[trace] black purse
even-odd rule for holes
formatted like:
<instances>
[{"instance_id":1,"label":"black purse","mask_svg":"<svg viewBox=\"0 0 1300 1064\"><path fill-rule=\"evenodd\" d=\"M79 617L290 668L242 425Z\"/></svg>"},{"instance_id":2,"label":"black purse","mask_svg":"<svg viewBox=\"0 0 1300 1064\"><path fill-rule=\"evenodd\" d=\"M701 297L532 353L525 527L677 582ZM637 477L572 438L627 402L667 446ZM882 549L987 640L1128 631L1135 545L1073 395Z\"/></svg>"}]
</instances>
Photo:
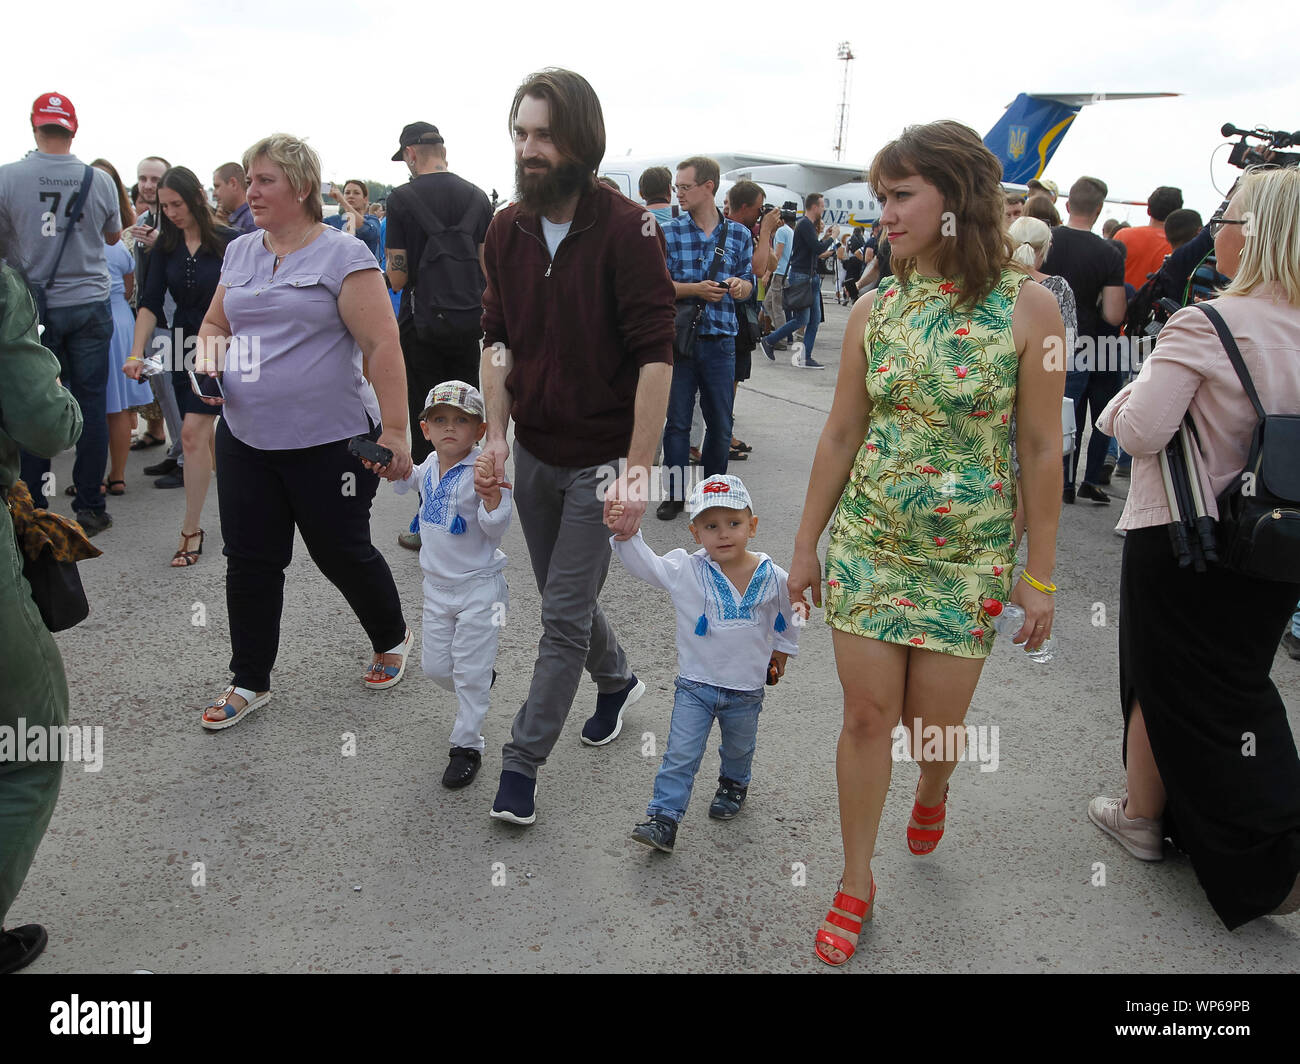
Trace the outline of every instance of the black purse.
<instances>
[{"instance_id":1,"label":"black purse","mask_svg":"<svg viewBox=\"0 0 1300 1064\"><path fill-rule=\"evenodd\" d=\"M55 560L51 549L47 545L35 561L25 557L23 573L32 590L32 597L48 630L56 633L71 628L85 620L89 613L89 605L78 571L76 562Z\"/></svg>"},{"instance_id":2,"label":"black purse","mask_svg":"<svg viewBox=\"0 0 1300 1064\"><path fill-rule=\"evenodd\" d=\"M1210 319L1257 415L1247 462L1242 472L1217 498L1218 516L1217 538L1219 561L1228 568L1256 578L1291 583L1300 582L1300 415L1266 415L1238 348L1224 320L1211 305L1195 304Z\"/></svg>"},{"instance_id":3,"label":"black purse","mask_svg":"<svg viewBox=\"0 0 1300 1064\"><path fill-rule=\"evenodd\" d=\"M12 517L16 541L24 557L23 575L30 585L33 599L48 630L54 632L66 630L83 621L89 615L89 605L76 565L77 560L99 556L102 552L89 543L79 525L65 517L46 510L35 510L28 487L20 480L4 494Z\"/></svg>"},{"instance_id":4,"label":"black purse","mask_svg":"<svg viewBox=\"0 0 1300 1064\"><path fill-rule=\"evenodd\" d=\"M86 201L93 184L94 168L88 164L85 168L80 189L65 216L68 222L49 277L41 285L28 285L37 308L38 320L46 325L48 308L48 290L54 280L74 227L80 219Z\"/></svg>"},{"instance_id":5,"label":"black purse","mask_svg":"<svg viewBox=\"0 0 1300 1064\"><path fill-rule=\"evenodd\" d=\"M689 361L693 359L693 352L704 310L705 304L702 299L680 301L677 305L675 315L674 360ZM723 218L720 223L718 234L715 242L712 260L704 280L714 280L725 257L725 244L728 220Z\"/></svg>"}]
</instances>

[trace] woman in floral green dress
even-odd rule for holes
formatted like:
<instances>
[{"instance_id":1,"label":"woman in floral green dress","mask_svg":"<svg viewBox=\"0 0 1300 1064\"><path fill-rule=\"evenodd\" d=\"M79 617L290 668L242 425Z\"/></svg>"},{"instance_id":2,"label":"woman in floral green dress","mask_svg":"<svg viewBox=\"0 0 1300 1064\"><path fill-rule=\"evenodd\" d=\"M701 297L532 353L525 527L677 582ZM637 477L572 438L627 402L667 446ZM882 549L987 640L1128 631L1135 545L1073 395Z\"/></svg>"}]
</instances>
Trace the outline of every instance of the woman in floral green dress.
<instances>
[{"instance_id":1,"label":"woman in floral green dress","mask_svg":"<svg viewBox=\"0 0 1300 1064\"><path fill-rule=\"evenodd\" d=\"M1025 608L1028 620L1014 639L1035 650L1051 633L1056 530L1061 501L1061 429L1063 325L1054 297L1013 264L1004 219L1000 164L972 130L953 121L910 128L877 155L869 176L879 195L896 277L856 305L846 331L834 402L817 449L789 576L792 602L808 591L821 606L820 534L831 523L826 572L826 605L844 697L844 722L836 752L844 862L843 882L814 948L826 963L841 964L853 954L862 920L870 918L875 887L870 861L890 777L893 729L902 721L922 771L907 837L912 854L931 853L943 832L948 781L961 750L922 740L962 724L994 635L982 601L1014 601ZM1013 584L1015 512L1023 504L1029 535L1028 575ZM1011 413L1016 412L1024 498L1017 499L1009 439Z\"/></svg>"}]
</instances>

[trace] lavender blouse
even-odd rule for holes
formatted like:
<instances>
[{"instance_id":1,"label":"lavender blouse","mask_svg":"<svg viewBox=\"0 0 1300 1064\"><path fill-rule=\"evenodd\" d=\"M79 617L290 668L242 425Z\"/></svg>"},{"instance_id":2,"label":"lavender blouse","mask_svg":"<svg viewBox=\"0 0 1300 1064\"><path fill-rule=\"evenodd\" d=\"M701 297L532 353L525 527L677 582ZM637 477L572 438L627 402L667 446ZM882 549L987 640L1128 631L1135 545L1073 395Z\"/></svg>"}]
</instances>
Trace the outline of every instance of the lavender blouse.
<instances>
[{"instance_id":1,"label":"lavender blouse","mask_svg":"<svg viewBox=\"0 0 1300 1064\"><path fill-rule=\"evenodd\" d=\"M262 450L298 449L330 443L368 432L380 419L378 400L369 382L364 379L362 352L339 315L338 296L345 277L358 270L379 268L373 255L357 238L327 227L308 245L284 257L273 277L274 255L264 247L261 229L236 239L227 247L220 278L231 336L222 382L227 401L221 411L230 431L244 444Z\"/></svg>"}]
</instances>

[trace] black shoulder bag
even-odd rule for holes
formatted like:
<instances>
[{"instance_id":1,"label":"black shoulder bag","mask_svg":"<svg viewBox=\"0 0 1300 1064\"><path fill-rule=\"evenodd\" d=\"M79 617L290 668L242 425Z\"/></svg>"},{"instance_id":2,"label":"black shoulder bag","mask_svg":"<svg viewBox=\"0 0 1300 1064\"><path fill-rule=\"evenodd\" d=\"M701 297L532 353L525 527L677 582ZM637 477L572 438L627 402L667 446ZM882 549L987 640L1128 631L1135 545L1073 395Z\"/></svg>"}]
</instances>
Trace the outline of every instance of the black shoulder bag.
<instances>
[{"instance_id":1,"label":"black shoulder bag","mask_svg":"<svg viewBox=\"0 0 1300 1064\"><path fill-rule=\"evenodd\" d=\"M677 303L675 321L674 356L675 360L688 361L693 360L693 352L706 302L698 298L694 300L682 300ZM724 259L728 220L724 218L720 222L711 262L704 279L710 281L715 279Z\"/></svg>"},{"instance_id":2,"label":"black shoulder bag","mask_svg":"<svg viewBox=\"0 0 1300 1064\"><path fill-rule=\"evenodd\" d=\"M46 321L48 306L48 291L54 280L74 227L80 219L86 201L93 185L94 171L92 166L86 164L80 189L67 213L68 224L58 250L50 275L42 284L30 286L35 301L39 320L43 325Z\"/></svg>"},{"instance_id":3,"label":"black shoulder bag","mask_svg":"<svg viewBox=\"0 0 1300 1064\"><path fill-rule=\"evenodd\" d=\"M1224 566L1255 578L1284 582L1300 582L1300 415L1266 415L1233 336L1221 316L1212 306L1204 303L1194 305L1210 319L1257 415L1246 466L1239 477L1217 498L1219 559Z\"/></svg>"},{"instance_id":4,"label":"black shoulder bag","mask_svg":"<svg viewBox=\"0 0 1300 1064\"><path fill-rule=\"evenodd\" d=\"M819 253L818 244L814 236L814 242L811 252L810 275L806 280L792 285L789 279L793 264L793 249L791 259L791 266L787 271L787 281L782 293L786 311L799 311L812 306L820 291L820 276L818 272Z\"/></svg>"}]
</instances>

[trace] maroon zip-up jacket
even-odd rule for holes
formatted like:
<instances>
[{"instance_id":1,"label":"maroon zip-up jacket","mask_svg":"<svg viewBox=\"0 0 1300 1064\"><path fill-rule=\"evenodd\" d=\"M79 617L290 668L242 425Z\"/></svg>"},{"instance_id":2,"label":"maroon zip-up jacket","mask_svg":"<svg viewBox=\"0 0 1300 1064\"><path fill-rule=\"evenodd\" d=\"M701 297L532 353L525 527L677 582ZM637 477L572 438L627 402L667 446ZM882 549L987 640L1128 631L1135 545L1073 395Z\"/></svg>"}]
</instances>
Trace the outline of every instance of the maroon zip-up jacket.
<instances>
[{"instance_id":1,"label":"maroon zip-up jacket","mask_svg":"<svg viewBox=\"0 0 1300 1064\"><path fill-rule=\"evenodd\" d=\"M571 227L551 260L538 217L511 205L496 214L485 236L484 348L499 342L511 350L514 364L506 379L517 441L541 462L561 467L580 468L616 462L627 455L633 429L636 391L641 367L653 363L672 364L675 306L673 285L666 266L664 238L651 214L601 182L580 198Z\"/></svg>"}]
</instances>

